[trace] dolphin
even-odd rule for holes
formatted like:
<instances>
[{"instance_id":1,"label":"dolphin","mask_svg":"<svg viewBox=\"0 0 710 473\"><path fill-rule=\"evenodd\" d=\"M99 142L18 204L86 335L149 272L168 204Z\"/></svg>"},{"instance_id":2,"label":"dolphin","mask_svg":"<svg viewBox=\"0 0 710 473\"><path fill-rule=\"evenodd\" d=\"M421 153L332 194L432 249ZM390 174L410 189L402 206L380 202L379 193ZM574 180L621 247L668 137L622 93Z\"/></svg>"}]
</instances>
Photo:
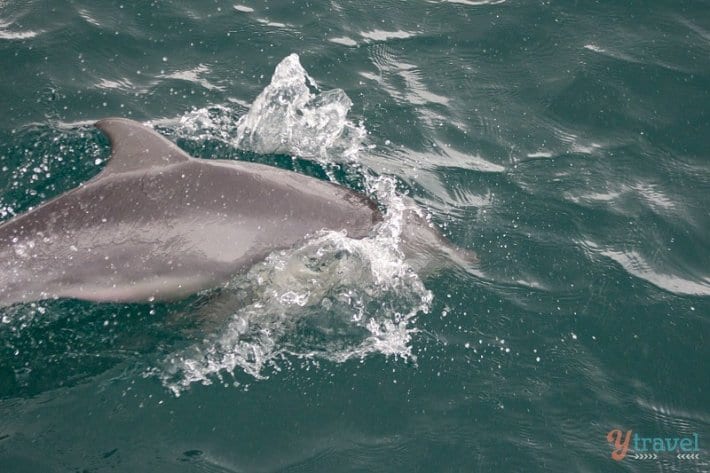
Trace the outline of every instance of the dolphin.
<instances>
[{"instance_id":1,"label":"dolphin","mask_svg":"<svg viewBox=\"0 0 710 473\"><path fill-rule=\"evenodd\" d=\"M322 230L343 231L351 238L364 238L382 218L375 204L365 196L342 186L271 166L234 161L195 159L149 127L128 119L108 118L94 124L110 139L112 153L104 170L86 183L0 225L0 306L52 298L71 298L94 301L134 302L177 299L227 282L231 276L263 259L273 251L290 248Z\"/></svg>"}]
</instances>

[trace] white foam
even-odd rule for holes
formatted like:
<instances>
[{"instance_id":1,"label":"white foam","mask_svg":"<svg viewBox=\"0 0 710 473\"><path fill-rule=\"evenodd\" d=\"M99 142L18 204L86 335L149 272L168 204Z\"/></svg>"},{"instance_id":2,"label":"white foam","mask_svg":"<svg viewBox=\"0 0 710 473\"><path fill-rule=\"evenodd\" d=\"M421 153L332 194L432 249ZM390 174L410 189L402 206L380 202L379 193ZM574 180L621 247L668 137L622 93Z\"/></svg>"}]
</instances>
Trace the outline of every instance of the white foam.
<instances>
[{"instance_id":1,"label":"white foam","mask_svg":"<svg viewBox=\"0 0 710 473\"><path fill-rule=\"evenodd\" d=\"M346 36L342 37L329 38L328 41L338 44L351 47L357 46L358 43L354 40Z\"/></svg>"},{"instance_id":2,"label":"white foam","mask_svg":"<svg viewBox=\"0 0 710 473\"><path fill-rule=\"evenodd\" d=\"M265 25L277 28L288 28L292 25L288 25L280 22L274 22L270 20L261 18L257 18L257 22L258 22Z\"/></svg>"},{"instance_id":3,"label":"white foam","mask_svg":"<svg viewBox=\"0 0 710 473\"><path fill-rule=\"evenodd\" d=\"M401 30L393 31L388 31L380 30L374 29L376 30L361 32L360 35L365 39L373 41L386 41L390 39L403 39L410 38L416 35L413 33Z\"/></svg>"},{"instance_id":4,"label":"white foam","mask_svg":"<svg viewBox=\"0 0 710 473\"><path fill-rule=\"evenodd\" d=\"M432 295L405 261L399 248L405 204L396 192L394 179L362 172L360 177L367 193L374 196L386 209L383 221L368 238L356 240L335 232L321 234L299 248L274 254L231 282L228 291L252 294L251 303L228 305L224 324L204 340L170 356L155 372L177 396L194 383L211 383L241 371L257 379L268 374L270 369L280 369L287 359L343 361L375 354L412 358L410 342L416 330L413 323L417 314L429 311ZM238 119L230 104L212 106L192 111L176 120L162 120L161 125L172 127L179 136L191 139L215 139L240 149L260 153L283 153L311 159L327 167L332 163L349 162L351 170L361 170L358 154L364 151L365 127L346 118L352 103L342 90L336 89L322 92L301 65L298 56L293 53L277 66L270 83L254 101L248 112ZM224 310L218 301L214 307Z\"/></svg>"},{"instance_id":5,"label":"white foam","mask_svg":"<svg viewBox=\"0 0 710 473\"><path fill-rule=\"evenodd\" d=\"M597 45L591 43L589 44L584 45L584 48L594 52L602 53L606 52L605 49L602 48Z\"/></svg>"},{"instance_id":6,"label":"white foam","mask_svg":"<svg viewBox=\"0 0 710 473\"><path fill-rule=\"evenodd\" d=\"M539 151L535 152L526 154L528 158L550 158L554 155L550 152L544 151Z\"/></svg>"},{"instance_id":7,"label":"white foam","mask_svg":"<svg viewBox=\"0 0 710 473\"><path fill-rule=\"evenodd\" d=\"M14 40L27 39L32 38L36 36L42 32L32 31L14 31L16 32L0 29L0 39Z\"/></svg>"}]
</instances>

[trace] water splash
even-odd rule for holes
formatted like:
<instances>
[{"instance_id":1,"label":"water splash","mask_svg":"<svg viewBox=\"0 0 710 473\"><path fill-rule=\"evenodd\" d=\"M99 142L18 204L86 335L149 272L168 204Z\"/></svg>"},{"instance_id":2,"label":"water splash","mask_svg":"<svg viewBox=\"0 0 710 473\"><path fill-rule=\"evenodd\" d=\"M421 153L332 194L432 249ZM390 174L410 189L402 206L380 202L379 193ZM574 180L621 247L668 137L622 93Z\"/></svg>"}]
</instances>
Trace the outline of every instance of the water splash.
<instances>
[{"instance_id":1,"label":"water splash","mask_svg":"<svg viewBox=\"0 0 710 473\"><path fill-rule=\"evenodd\" d=\"M352 103L342 90L336 89L319 93L314 81L301 66L297 55L291 54L277 66L270 83L256 99L246 114L239 118L230 106L220 105L192 111L171 125L179 136L191 139L215 139L240 149L260 153L284 153L314 160L327 168L331 164L346 161L359 174L366 191L386 209L383 221L369 238L353 240L338 232L323 233L299 248L274 254L231 282L228 290L206 306L206 317L218 321L219 328L205 339L169 356L153 374L157 374L177 396L194 383L223 382L241 371L257 379L268 375L268 368L278 370L283 357L340 362L374 353L413 359L410 344L417 314L429 312L432 296L416 273L405 261L400 245L407 206L405 200L397 194L395 180L385 176L376 176L357 164L358 154L368 148L363 144L366 132L362 124L356 125L346 117ZM229 294L249 294L248 303L232 303Z\"/></svg>"},{"instance_id":2,"label":"water splash","mask_svg":"<svg viewBox=\"0 0 710 473\"><path fill-rule=\"evenodd\" d=\"M241 370L255 378L262 378L266 367L277 366L282 354L307 359L322 359L339 362L376 353L412 359L410 341L415 329L412 324L417 313L429 311L432 296L416 275L402 263L396 248L384 234L361 240L352 240L339 233L326 233L300 248L271 255L268 259L252 268L247 274L232 281L230 289L251 293L253 302L243 307L235 307L221 328L205 340L171 356L161 374L164 382L176 395L196 382L207 384L230 377L235 370Z\"/></svg>"},{"instance_id":3,"label":"water splash","mask_svg":"<svg viewBox=\"0 0 710 473\"><path fill-rule=\"evenodd\" d=\"M240 149L263 154L287 154L326 163L355 161L367 131L362 124L356 124L346 118L353 103L341 88L320 92L314 79L309 76L301 64L298 55L292 54L278 63L270 83L254 101L248 112L236 121L233 111L228 106L214 106L195 110L180 118L176 131L179 136L191 139L196 137L216 139Z\"/></svg>"}]
</instances>

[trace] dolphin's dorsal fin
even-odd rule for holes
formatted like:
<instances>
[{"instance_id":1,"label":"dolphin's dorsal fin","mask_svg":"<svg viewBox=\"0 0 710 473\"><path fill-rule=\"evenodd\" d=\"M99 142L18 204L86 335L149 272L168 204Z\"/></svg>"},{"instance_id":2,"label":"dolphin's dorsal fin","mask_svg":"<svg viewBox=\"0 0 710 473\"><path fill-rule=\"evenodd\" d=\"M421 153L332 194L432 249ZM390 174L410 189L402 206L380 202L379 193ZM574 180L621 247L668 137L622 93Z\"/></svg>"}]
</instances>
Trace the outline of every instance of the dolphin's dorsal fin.
<instances>
[{"instance_id":1,"label":"dolphin's dorsal fin","mask_svg":"<svg viewBox=\"0 0 710 473\"><path fill-rule=\"evenodd\" d=\"M108 136L112 149L112 154L102 174L111 174L127 172L156 167L163 167L171 164L190 161L190 157L173 143L147 126L132 120L120 118L107 118L96 122L95 126Z\"/></svg>"}]
</instances>

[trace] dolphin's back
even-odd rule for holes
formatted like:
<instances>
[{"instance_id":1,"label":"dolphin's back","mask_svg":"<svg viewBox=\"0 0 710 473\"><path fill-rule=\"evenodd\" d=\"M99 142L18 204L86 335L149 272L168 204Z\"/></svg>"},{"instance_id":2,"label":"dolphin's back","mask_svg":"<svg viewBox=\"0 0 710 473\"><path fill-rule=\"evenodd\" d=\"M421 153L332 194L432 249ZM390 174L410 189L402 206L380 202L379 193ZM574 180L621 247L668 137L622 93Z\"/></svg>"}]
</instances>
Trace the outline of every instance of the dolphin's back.
<instances>
[{"instance_id":1,"label":"dolphin's back","mask_svg":"<svg viewBox=\"0 0 710 473\"><path fill-rule=\"evenodd\" d=\"M105 170L86 184L62 195L33 210L0 225L0 305L52 297L67 297L101 301L140 301L181 297L216 285L275 250L288 248L322 229L344 231L356 239L365 236L381 216L370 200L343 187L291 172L258 164L193 159L155 132L135 122L114 119L98 126L109 134L114 151ZM131 136L140 143L135 147Z\"/></svg>"}]
</instances>

